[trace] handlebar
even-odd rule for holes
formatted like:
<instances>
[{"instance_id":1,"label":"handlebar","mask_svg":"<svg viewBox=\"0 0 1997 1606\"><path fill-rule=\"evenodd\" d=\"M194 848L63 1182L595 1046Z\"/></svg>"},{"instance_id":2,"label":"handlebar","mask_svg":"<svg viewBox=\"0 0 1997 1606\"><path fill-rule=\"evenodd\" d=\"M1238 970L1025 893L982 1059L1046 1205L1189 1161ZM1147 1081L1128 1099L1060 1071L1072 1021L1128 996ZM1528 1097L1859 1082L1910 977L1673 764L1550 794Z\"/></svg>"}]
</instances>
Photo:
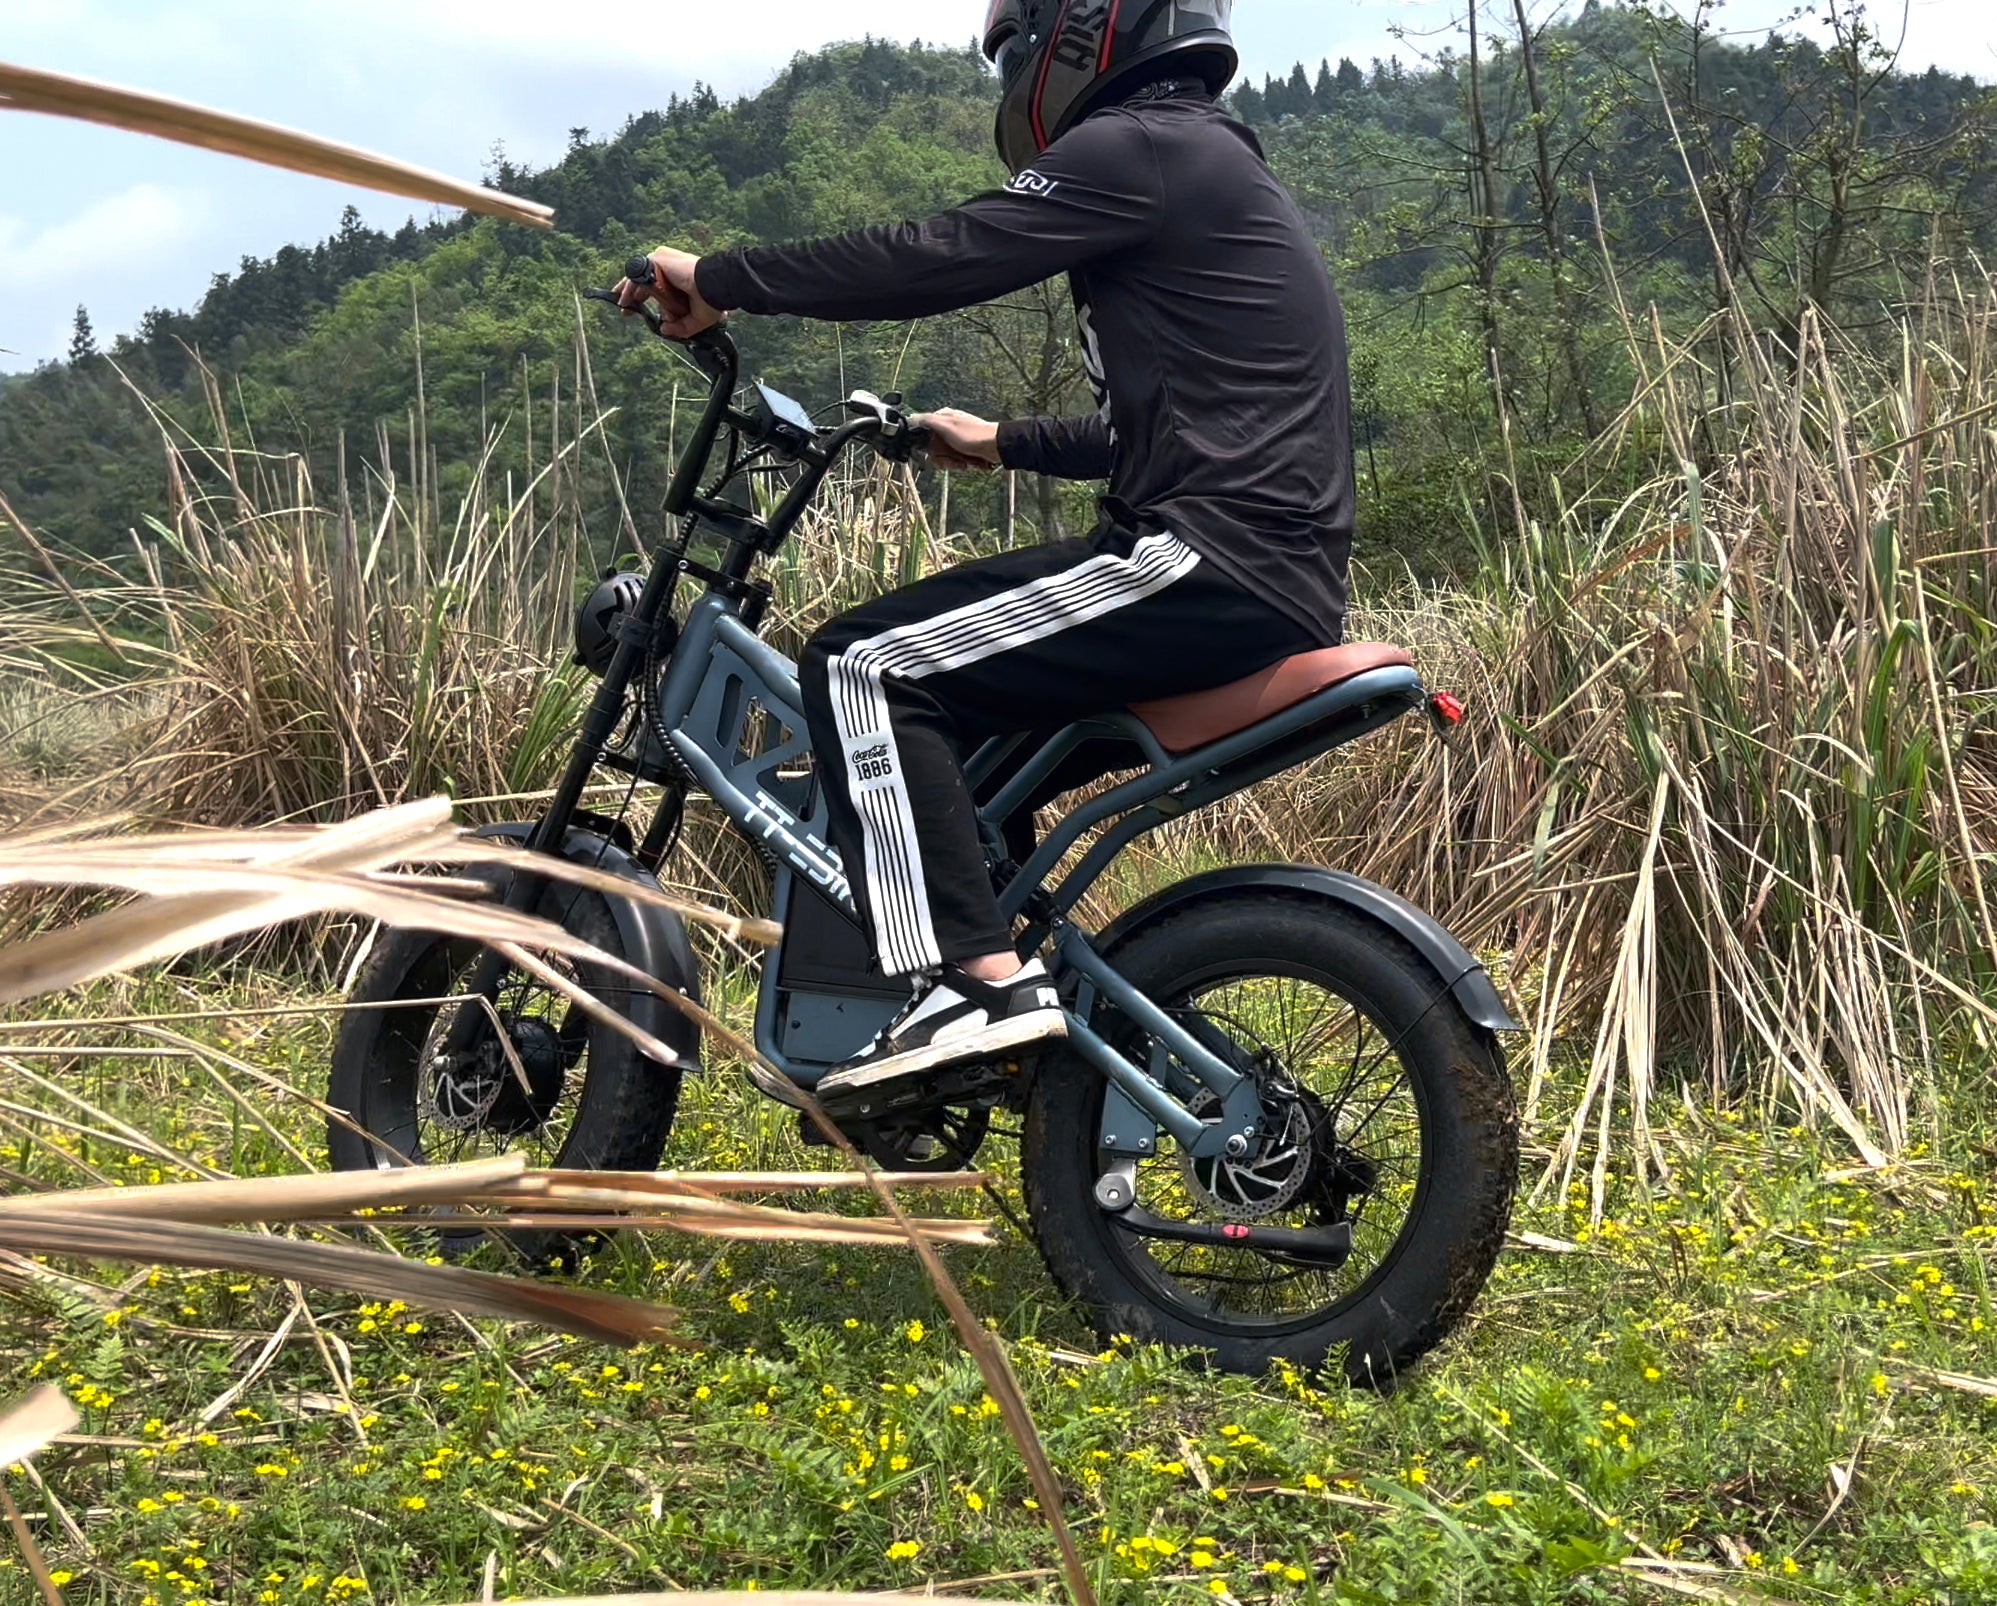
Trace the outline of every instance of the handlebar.
<instances>
[{"instance_id":1,"label":"handlebar","mask_svg":"<svg viewBox=\"0 0 1997 1606\"><path fill-rule=\"evenodd\" d=\"M740 376L739 350L724 327L717 326L685 340L665 334L661 316L648 301L628 310L615 289L590 289L582 291L583 298L639 313L654 334L686 349L714 385L714 399L721 401L720 411L704 423L701 437L710 434L705 426L712 422L716 434L722 422L732 424L760 446L791 448L791 444L754 427L754 421L726 406ZM931 428L904 411L899 393L883 399L864 391L855 393L845 404L854 421L821 442L832 455L857 440L890 462L906 463L928 448L935 435ZM655 282L654 265L649 257L633 257L627 265L626 277L632 285L650 288Z\"/></svg>"},{"instance_id":2,"label":"handlebar","mask_svg":"<svg viewBox=\"0 0 1997 1606\"><path fill-rule=\"evenodd\" d=\"M754 415L735 405L741 367L738 349L726 328L720 325L684 340L665 334L661 315L647 302L636 308L653 333L682 348L711 382L699 423L687 440L664 499L664 513L675 520L691 514L735 528L733 539L773 551L802 514L848 446L864 445L887 463L906 464L931 444L934 430L905 412L899 393L881 397L858 391L844 403L849 418L836 428L818 429L794 404L767 392ZM739 519L735 509L717 500L723 487L758 458L792 463L803 472L767 521ZM699 491L724 430L751 450L732 451L720 481L704 495ZM637 256L627 264L626 277L634 285L649 288L656 283L651 259ZM617 289L587 289L583 298L623 308Z\"/></svg>"}]
</instances>

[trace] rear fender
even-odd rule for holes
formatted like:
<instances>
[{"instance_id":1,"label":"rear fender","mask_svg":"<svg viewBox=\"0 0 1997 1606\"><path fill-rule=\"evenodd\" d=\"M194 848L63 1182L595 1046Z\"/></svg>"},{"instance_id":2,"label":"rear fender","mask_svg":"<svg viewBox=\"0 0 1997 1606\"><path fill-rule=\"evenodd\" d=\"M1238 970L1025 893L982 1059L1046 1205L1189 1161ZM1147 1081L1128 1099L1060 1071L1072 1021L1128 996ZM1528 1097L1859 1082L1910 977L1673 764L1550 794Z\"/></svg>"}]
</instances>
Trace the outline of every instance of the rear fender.
<instances>
[{"instance_id":1,"label":"rear fender","mask_svg":"<svg viewBox=\"0 0 1997 1606\"><path fill-rule=\"evenodd\" d=\"M1255 865L1224 868L1196 876L1153 895L1123 914L1092 940L1097 949L1113 960L1115 946L1149 921L1244 891L1270 891L1328 903L1369 917L1408 942L1426 961L1469 1021L1496 1034L1521 1030L1505 1006L1482 963L1431 916L1379 885L1345 872L1301 865Z\"/></svg>"},{"instance_id":2,"label":"rear fender","mask_svg":"<svg viewBox=\"0 0 1997 1606\"><path fill-rule=\"evenodd\" d=\"M699 970L685 923L674 911L654 903L604 894L623 944L626 958L642 971L698 1003L701 997ZM627 999L626 1010L633 1024L664 1042L679 1056L679 1069L699 1070L700 1028L688 1015L660 998L636 991ZM657 891L660 884L620 846L586 830L572 829L563 843L560 857ZM532 824L514 823L483 828L475 834L483 839L508 841L524 848L535 828Z\"/></svg>"}]
</instances>

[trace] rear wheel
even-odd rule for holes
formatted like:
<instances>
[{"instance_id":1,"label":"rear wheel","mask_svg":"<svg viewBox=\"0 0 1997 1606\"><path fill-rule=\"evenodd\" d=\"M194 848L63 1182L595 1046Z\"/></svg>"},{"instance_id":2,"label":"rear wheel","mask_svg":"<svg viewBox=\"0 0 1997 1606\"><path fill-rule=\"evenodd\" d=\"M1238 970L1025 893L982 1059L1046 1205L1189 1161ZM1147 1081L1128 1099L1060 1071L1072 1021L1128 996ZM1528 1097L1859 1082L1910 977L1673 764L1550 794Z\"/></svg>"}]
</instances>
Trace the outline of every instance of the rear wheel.
<instances>
[{"instance_id":1,"label":"rear wheel","mask_svg":"<svg viewBox=\"0 0 1997 1606\"><path fill-rule=\"evenodd\" d=\"M581 1012L560 990L519 969L508 968L489 1000L463 998L464 984L484 952L477 941L445 933L383 929L348 1001L331 1066L328 1102L349 1119L329 1121L329 1155L338 1171L453 1163L521 1151L535 1168L652 1171L660 1162L675 1114L682 1071L653 1062L622 1032ZM626 956L615 914L599 893L549 881L534 912L608 954ZM549 964L621 1014L638 1005L628 981L602 965L550 956ZM515 1236L516 1246L534 1258L558 1258L588 1236L533 1232ZM464 1250L480 1242L480 1231L439 1223L435 1231L446 1250ZM669 1028L660 1033L690 1061L698 1036ZM451 1037L468 1013L461 1048Z\"/></svg>"},{"instance_id":2,"label":"rear wheel","mask_svg":"<svg viewBox=\"0 0 1997 1606\"><path fill-rule=\"evenodd\" d=\"M1512 1091L1492 1036L1465 1019L1429 964L1387 928L1335 905L1257 890L1215 899L1158 918L1126 936L1107 957L1125 977L1256 1082L1270 1121L1247 1154L1196 1160L1161 1133L1154 1153L1131 1166L1134 1208L1105 1210L1097 1186L1117 1161L1101 1144L1106 1081L1072 1054L1043 1061L1027 1111L1022 1164L1027 1202L1044 1257L1063 1289L1087 1304L1102 1331L1208 1350L1225 1369L1258 1372L1276 1358L1314 1367L1339 1354L1353 1382L1383 1384L1443 1339L1469 1309L1496 1261L1517 1181L1517 1123ZM1147 1063L1149 1040L1105 1009L1096 1023L1137 1064ZM1350 1255L1254 1246L1287 1241L1293 1244L1350 1239Z\"/></svg>"}]
</instances>

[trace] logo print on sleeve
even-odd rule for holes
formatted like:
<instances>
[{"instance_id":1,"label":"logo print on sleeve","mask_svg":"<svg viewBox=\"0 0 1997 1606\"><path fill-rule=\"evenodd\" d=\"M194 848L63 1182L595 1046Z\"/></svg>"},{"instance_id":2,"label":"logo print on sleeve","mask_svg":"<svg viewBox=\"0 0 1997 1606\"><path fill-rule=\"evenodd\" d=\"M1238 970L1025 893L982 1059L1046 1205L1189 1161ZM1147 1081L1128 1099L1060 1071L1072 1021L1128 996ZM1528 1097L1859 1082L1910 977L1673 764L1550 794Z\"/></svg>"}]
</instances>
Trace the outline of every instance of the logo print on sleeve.
<instances>
[{"instance_id":1,"label":"logo print on sleeve","mask_svg":"<svg viewBox=\"0 0 1997 1606\"><path fill-rule=\"evenodd\" d=\"M1005 187L1011 193L1045 198L1058 189L1059 181L1047 178L1035 170L1027 169L1014 176Z\"/></svg>"}]
</instances>

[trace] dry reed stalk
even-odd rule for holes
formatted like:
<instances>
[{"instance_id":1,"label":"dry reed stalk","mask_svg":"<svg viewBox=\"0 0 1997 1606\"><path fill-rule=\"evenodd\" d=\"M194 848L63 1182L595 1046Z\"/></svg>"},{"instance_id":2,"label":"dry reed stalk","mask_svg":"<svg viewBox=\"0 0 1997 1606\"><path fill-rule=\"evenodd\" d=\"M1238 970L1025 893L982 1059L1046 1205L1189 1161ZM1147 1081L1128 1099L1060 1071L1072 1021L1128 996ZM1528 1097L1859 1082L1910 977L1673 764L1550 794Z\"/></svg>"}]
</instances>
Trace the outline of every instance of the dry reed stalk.
<instances>
[{"instance_id":1,"label":"dry reed stalk","mask_svg":"<svg viewBox=\"0 0 1997 1606\"><path fill-rule=\"evenodd\" d=\"M507 847L466 843L450 825L449 801L440 799L378 812L336 827L266 832L196 833L150 839L12 844L0 837L0 886L100 887L141 894L143 900L0 949L0 1003L52 991L276 924L337 911L373 920L460 931L502 949L588 1013L629 1037L659 1064L677 1064L675 1053L528 950L543 949L587 961L642 985L658 986L627 962L575 939L549 923L495 905L442 898L432 889L383 872L397 863L443 856L501 861L515 857Z\"/></svg>"},{"instance_id":2,"label":"dry reed stalk","mask_svg":"<svg viewBox=\"0 0 1997 1606\"><path fill-rule=\"evenodd\" d=\"M993 1598L897 1592L756 1591L754 1606L993 1606ZM653 1593L505 1602L502 1606L749 1606L749 1592L721 1591L675 1591L671 1593ZM493 1606L489 1601L470 1603L466 1606Z\"/></svg>"},{"instance_id":3,"label":"dry reed stalk","mask_svg":"<svg viewBox=\"0 0 1997 1606\"><path fill-rule=\"evenodd\" d=\"M45 1558L35 1537L29 1528L4 1482L0 1482L0 1512L24 1555L30 1575L34 1581L46 1606L65 1606L60 1591L54 1582Z\"/></svg>"},{"instance_id":4,"label":"dry reed stalk","mask_svg":"<svg viewBox=\"0 0 1997 1606\"><path fill-rule=\"evenodd\" d=\"M603 1341L627 1344L664 1335L673 1313L641 1302L409 1261L353 1248L217 1230L176 1219L337 1218L342 1206L355 1218L384 1192L382 1175L191 1184L194 1189L105 1190L72 1209L61 1194L0 1200L0 1248L20 1255L59 1255L254 1272L460 1312L542 1322ZM151 895L148 902L79 923L100 938L93 963L77 958L76 927L26 945L56 959L22 964L17 952L0 950L0 978L84 977L278 915L289 918L325 907L351 907L385 920L437 918L430 894L369 879L394 859L448 851L447 808L419 804L323 830L186 834L148 843L61 843L73 859L60 873L45 842L0 847L0 885L107 884ZM891 1183L867 1173L890 1221L810 1218L700 1196L681 1182L645 1187L641 1179L537 1178L503 1162L458 1173L389 1174L386 1194L401 1203L524 1206L571 1226L608 1207L636 1205L651 1219L726 1235L906 1242L920 1258L1012 1431L1060 1547L1071 1589L1081 1606L1093 1606L1088 1578L1059 1510L1060 1490L1002 1349L977 1320L937 1255L933 1240L977 1241L980 1223L916 1221L899 1206ZM523 917L509 936L496 927L471 932L520 965L547 972L522 943L532 942L592 956L586 945L549 941L549 928ZM477 905L453 905L451 928L464 931L495 911ZM865 1164L835 1126L813 1111L858 1167ZM655 983L653 988L691 1011L692 1002ZM574 987L566 989L578 1008L595 1004Z\"/></svg>"},{"instance_id":5,"label":"dry reed stalk","mask_svg":"<svg viewBox=\"0 0 1997 1606\"><path fill-rule=\"evenodd\" d=\"M616 1172L531 1172L515 1154L451 1167L414 1166L378 1171L88 1189L0 1196L0 1236L12 1219L50 1215L210 1226L361 1223L393 1211L430 1209L472 1212L452 1219L466 1227L500 1231L520 1224L521 1218L589 1217L596 1222L666 1227L715 1237L853 1244L901 1242L904 1228L895 1221L809 1213L736 1203L704 1193L697 1176L661 1179ZM915 1219L908 1224L926 1239L960 1245L989 1244L989 1226L979 1220ZM737 1191L772 1191L767 1180L741 1175L725 1179Z\"/></svg>"},{"instance_id":6,"label":"dry reed stalk","mask_svg":"<svg viewBox=\"0 0 1997 1606\"><path fill-rule=\"evenodd\" d=\"M732 1193L775 1193L799 1191L849 1191L881 1185L930 1191L976 1190L991 1185L993 1177L979 1172L904 1173L877 1171L872 1177L856 1172L815 1172L736 1173L703 1171L621 1175L623 1185L638 1191L677 1192L707 1196ZM594 1175L556 1170L545 1173L550 1182L558 1183Z\"/></svg>"},{"instance_id":7,"label":"dry reed stalk","mask_svg":"<svg viewBox=\"0 0 1997 1606\"><path fill-rule=\"evenodd\" d=\"M347 145L162 96L62 74L0 63L0 107L82 120L154 136L298 172L443 205L458 207L539 228L553 228L553 209Z\"/></svg>"},{"instance_id":8,"label":"dry reed stalk","mask_svg":"<svg viewBox=\"0 0 1997 1606\"><path fill-rule=\"evenodd\" d=\"M73 1405L53 1386L44 1386L0 1413L0 1468L26 1460L63 1434L74 1430L80 1419Z\"/></svg>"},{"instance_id":9,"label":"dry reed stalk","mask_svg":"<svg viewBox=\"0 0 1997 1606\"><path fill-rule=\"evenodd\" d=\"M677 1317L661 1305L528 1279L514 1279L349 1247L188 1225L168 1220L131 1221L110 1216L73 1216L61 1209L59 1196L47 1196L45 1208L11 1210L0 1216L0 1246L17 1253L243 1272L452 1312L534 1323L623 1348L666 1338Z\"/></svg>"},{"instance_id":10,"label":"dry reed stalk","mask_svg":"<svg viewBox=\"0 0 1997 1606\"><path fill-rule=\"evenodd\" d=\"M900 1242L904 1230L894 1220L802 1212L716 1199L698 1175L648 1177L615 1171L528 1171L522 1156L507 1155L451 1167L406 1167L384 1171L85 1189L0 1197L0 1233L10 1218L53 1214L214 1226L300 1222L360 1222L397 1209L442 1208L479 1211L460 1217L464 1225L498 1230L519 1224L519 1212L544 1216L590 1216L614 1223L620 1212L642 1212L624 1223L668 1226L711 1236L851 1244ZM737 1174L721 1176L721 1189L735 1193L774 1193L784 1186L805 1190L819 1182L862 1188L866 1177ZM910 1222L926 1238L956 1245L992 1242L986 1221L947 1218ZM930 1177L882 1177L886 1187L933 1187ZM965 1187L970 1179L942 1177L943 1187Z\"/></svg>"}]
</instances>

